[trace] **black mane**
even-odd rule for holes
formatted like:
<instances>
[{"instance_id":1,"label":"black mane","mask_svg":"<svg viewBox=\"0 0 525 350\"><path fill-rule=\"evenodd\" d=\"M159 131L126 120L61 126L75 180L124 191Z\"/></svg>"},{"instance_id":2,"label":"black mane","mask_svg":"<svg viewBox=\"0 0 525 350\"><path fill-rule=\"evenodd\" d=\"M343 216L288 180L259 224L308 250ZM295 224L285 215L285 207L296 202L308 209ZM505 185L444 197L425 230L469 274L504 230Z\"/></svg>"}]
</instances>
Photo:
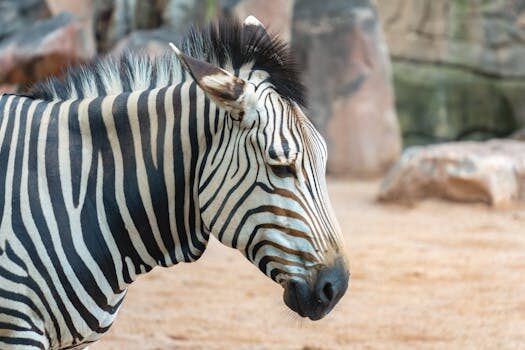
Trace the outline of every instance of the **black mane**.
<instances>
[{"instance_id":1,"label":"black mane","mask_svg":"<svg viewBox=\"0 0 525 350\"><path fill-rule=\"evenodd\" d=\"M181 48L183 52L195 58L200 59L227 69L233 67L235 74L245 64L253 64L253 70L263 70L269 74L269 80L274 86L277 92L284 97L301 105L305 105L305 89L300 80L298 67L287 44L275 35L270 35L261 27L254 25L245 25L237 19L229 17L220 20L203 28L193 27L183 38ZM51 78L32 87L26 95L47 100L92 97L171 85L182 81L181 67L174 53L151 59L145 53L128 52L118 58L106 57L96 59L91 63L67 69L62 79Z\"/></svg>"},{"instance_id":2,"label":"black mane","mask_svg":"<svg viewBox=\"0 0 525 350\"><path fill-rule=\"evenodd\" d=\"M305 89L300 79L300 70L287 44L276 35L270 35L263 28L252 25L245 26L237 18L221 18L217 23L213 23L204 28L191 28L182 41L182 51L195 58L215 64L224 68L229 61L235 70L239 69L245 64L252 62L254 63L253 69L266 71L270 76L270 81L281 95L294 101L301 105L305 105Z\"/></svg>"}]
</instances>

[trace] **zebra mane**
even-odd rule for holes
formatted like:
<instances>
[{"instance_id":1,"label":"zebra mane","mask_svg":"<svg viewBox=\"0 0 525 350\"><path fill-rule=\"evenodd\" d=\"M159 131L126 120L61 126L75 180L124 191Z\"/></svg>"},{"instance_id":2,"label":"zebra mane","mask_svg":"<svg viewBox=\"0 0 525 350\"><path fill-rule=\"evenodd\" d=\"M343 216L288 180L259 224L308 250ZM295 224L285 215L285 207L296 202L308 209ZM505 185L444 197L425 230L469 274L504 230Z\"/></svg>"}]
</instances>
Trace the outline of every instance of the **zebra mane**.
<instances>
[{"instance_id":1,"label":"zebra mane","mask_svg":"<svg viewBox=\"0 0 525 350\"><path fill-rule=\"evenodd\" d=\"M301 105L305 105L305 89L299 77L299 69L287 44L274 34L270 35L262 28L252 25L244 25L237 18L227 17L202 28L192 27L183 39L181 47L183 52L195 58L217 65L222 68L236 72L246 65L250 65L252 70L262 70L269 74L268 80L273 84L277 92L284 97ZM25 95L34 98L49 100L59 100L94 97L163 87L183 82L184 76L182 68L175 54L169 53L154 59L144 53L127 51L119 58L108 56L97 58L88 64L67 68L62 78L53 77L34 85Z\"/></svg>"}]
</instances>

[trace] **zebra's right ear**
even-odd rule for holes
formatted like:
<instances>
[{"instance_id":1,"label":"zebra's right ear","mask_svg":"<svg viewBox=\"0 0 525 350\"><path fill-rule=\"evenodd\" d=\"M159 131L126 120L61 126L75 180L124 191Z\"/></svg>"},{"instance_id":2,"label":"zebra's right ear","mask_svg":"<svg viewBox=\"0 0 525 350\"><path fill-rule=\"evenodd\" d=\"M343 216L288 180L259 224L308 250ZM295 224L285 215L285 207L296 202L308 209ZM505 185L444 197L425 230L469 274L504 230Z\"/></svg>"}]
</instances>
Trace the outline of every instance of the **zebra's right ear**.
<instances>
[{"instance_id":1,"label":"zebra's right ear","mask_svg":"<svg viewBox=\"0 0 525 350\"><path fill-rule=\"evenodd\" d=\"M211 100L213 100L218 106L227 110L237 119L242 119L248 110L252 109L255 103L253 89L250 84L240 78L221 68L208 63L193 58L183 53L172 43L169 44L175 52L185 70L189 73L195 81Z\"/></svg>"}]
</instances>

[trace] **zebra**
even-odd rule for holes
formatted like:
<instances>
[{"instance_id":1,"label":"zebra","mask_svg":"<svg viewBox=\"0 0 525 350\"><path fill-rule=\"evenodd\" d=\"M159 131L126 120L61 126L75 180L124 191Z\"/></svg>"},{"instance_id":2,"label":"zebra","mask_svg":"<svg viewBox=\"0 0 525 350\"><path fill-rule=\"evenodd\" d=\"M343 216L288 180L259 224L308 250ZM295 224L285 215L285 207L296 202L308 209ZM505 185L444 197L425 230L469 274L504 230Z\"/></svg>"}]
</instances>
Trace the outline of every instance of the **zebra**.
<instances>
[{"instance_id":1,"label":"zebra","mask_svg":"<svg viewBox=\"0 0 525 350\"><path fill-rule=\"evenodd\" d=\"M124 299L128 286L140 276L158 266L167 267L182 262L194 262L203 254L211 233L224 245L235 248L282 288L284 303L299 315L316 321L330 312L346 291L350 277L344 241L328 197L325 178L327 145L304 113L304 89L297 66L288 46L271 33L252 15L243 22L233 18L220 19L204 28L192 28L182 41L181 50L171 43L174 53L156 58L130 52L119 58L106 57L68 71L62 79L52 78L20 94L7 94L0 96L0 349L82 349L101 338L111 326Z\"/></svg>"}]
</instances>

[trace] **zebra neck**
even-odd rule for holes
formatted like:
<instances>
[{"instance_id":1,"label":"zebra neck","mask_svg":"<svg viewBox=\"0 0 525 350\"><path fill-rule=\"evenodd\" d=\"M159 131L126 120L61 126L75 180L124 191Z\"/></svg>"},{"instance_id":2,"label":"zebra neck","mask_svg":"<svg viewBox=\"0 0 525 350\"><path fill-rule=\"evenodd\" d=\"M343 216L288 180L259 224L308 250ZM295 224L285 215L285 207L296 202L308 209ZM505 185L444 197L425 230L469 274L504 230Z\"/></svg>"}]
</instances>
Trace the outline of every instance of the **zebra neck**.
<instances>
[{"instance_id":1,"label":"zebra neck","mask_svg":"<svg viewBox=\"0 0 525 350\"><path fill-rule=\"evenodd\" d=\"M198 199L198 190L201 166L208 146L209 124L209 103L194 83L188 82L181 85L141 92L127 93L95 99L88 103L80 102L78 108L79 133L69 138L82 145L77 155L82 161L70 172L79 174L78 188L83 181L86 188L83 203L86 210L86 230L98 237L97 255L99 265L106 266L107 271L114 269L115 277L126 283L131 283L137 275L148 271L157 265L170 266L182 261L189 262L198 259L206 247L208 235L201 221Z\"/></svg>"}]
</instances>

